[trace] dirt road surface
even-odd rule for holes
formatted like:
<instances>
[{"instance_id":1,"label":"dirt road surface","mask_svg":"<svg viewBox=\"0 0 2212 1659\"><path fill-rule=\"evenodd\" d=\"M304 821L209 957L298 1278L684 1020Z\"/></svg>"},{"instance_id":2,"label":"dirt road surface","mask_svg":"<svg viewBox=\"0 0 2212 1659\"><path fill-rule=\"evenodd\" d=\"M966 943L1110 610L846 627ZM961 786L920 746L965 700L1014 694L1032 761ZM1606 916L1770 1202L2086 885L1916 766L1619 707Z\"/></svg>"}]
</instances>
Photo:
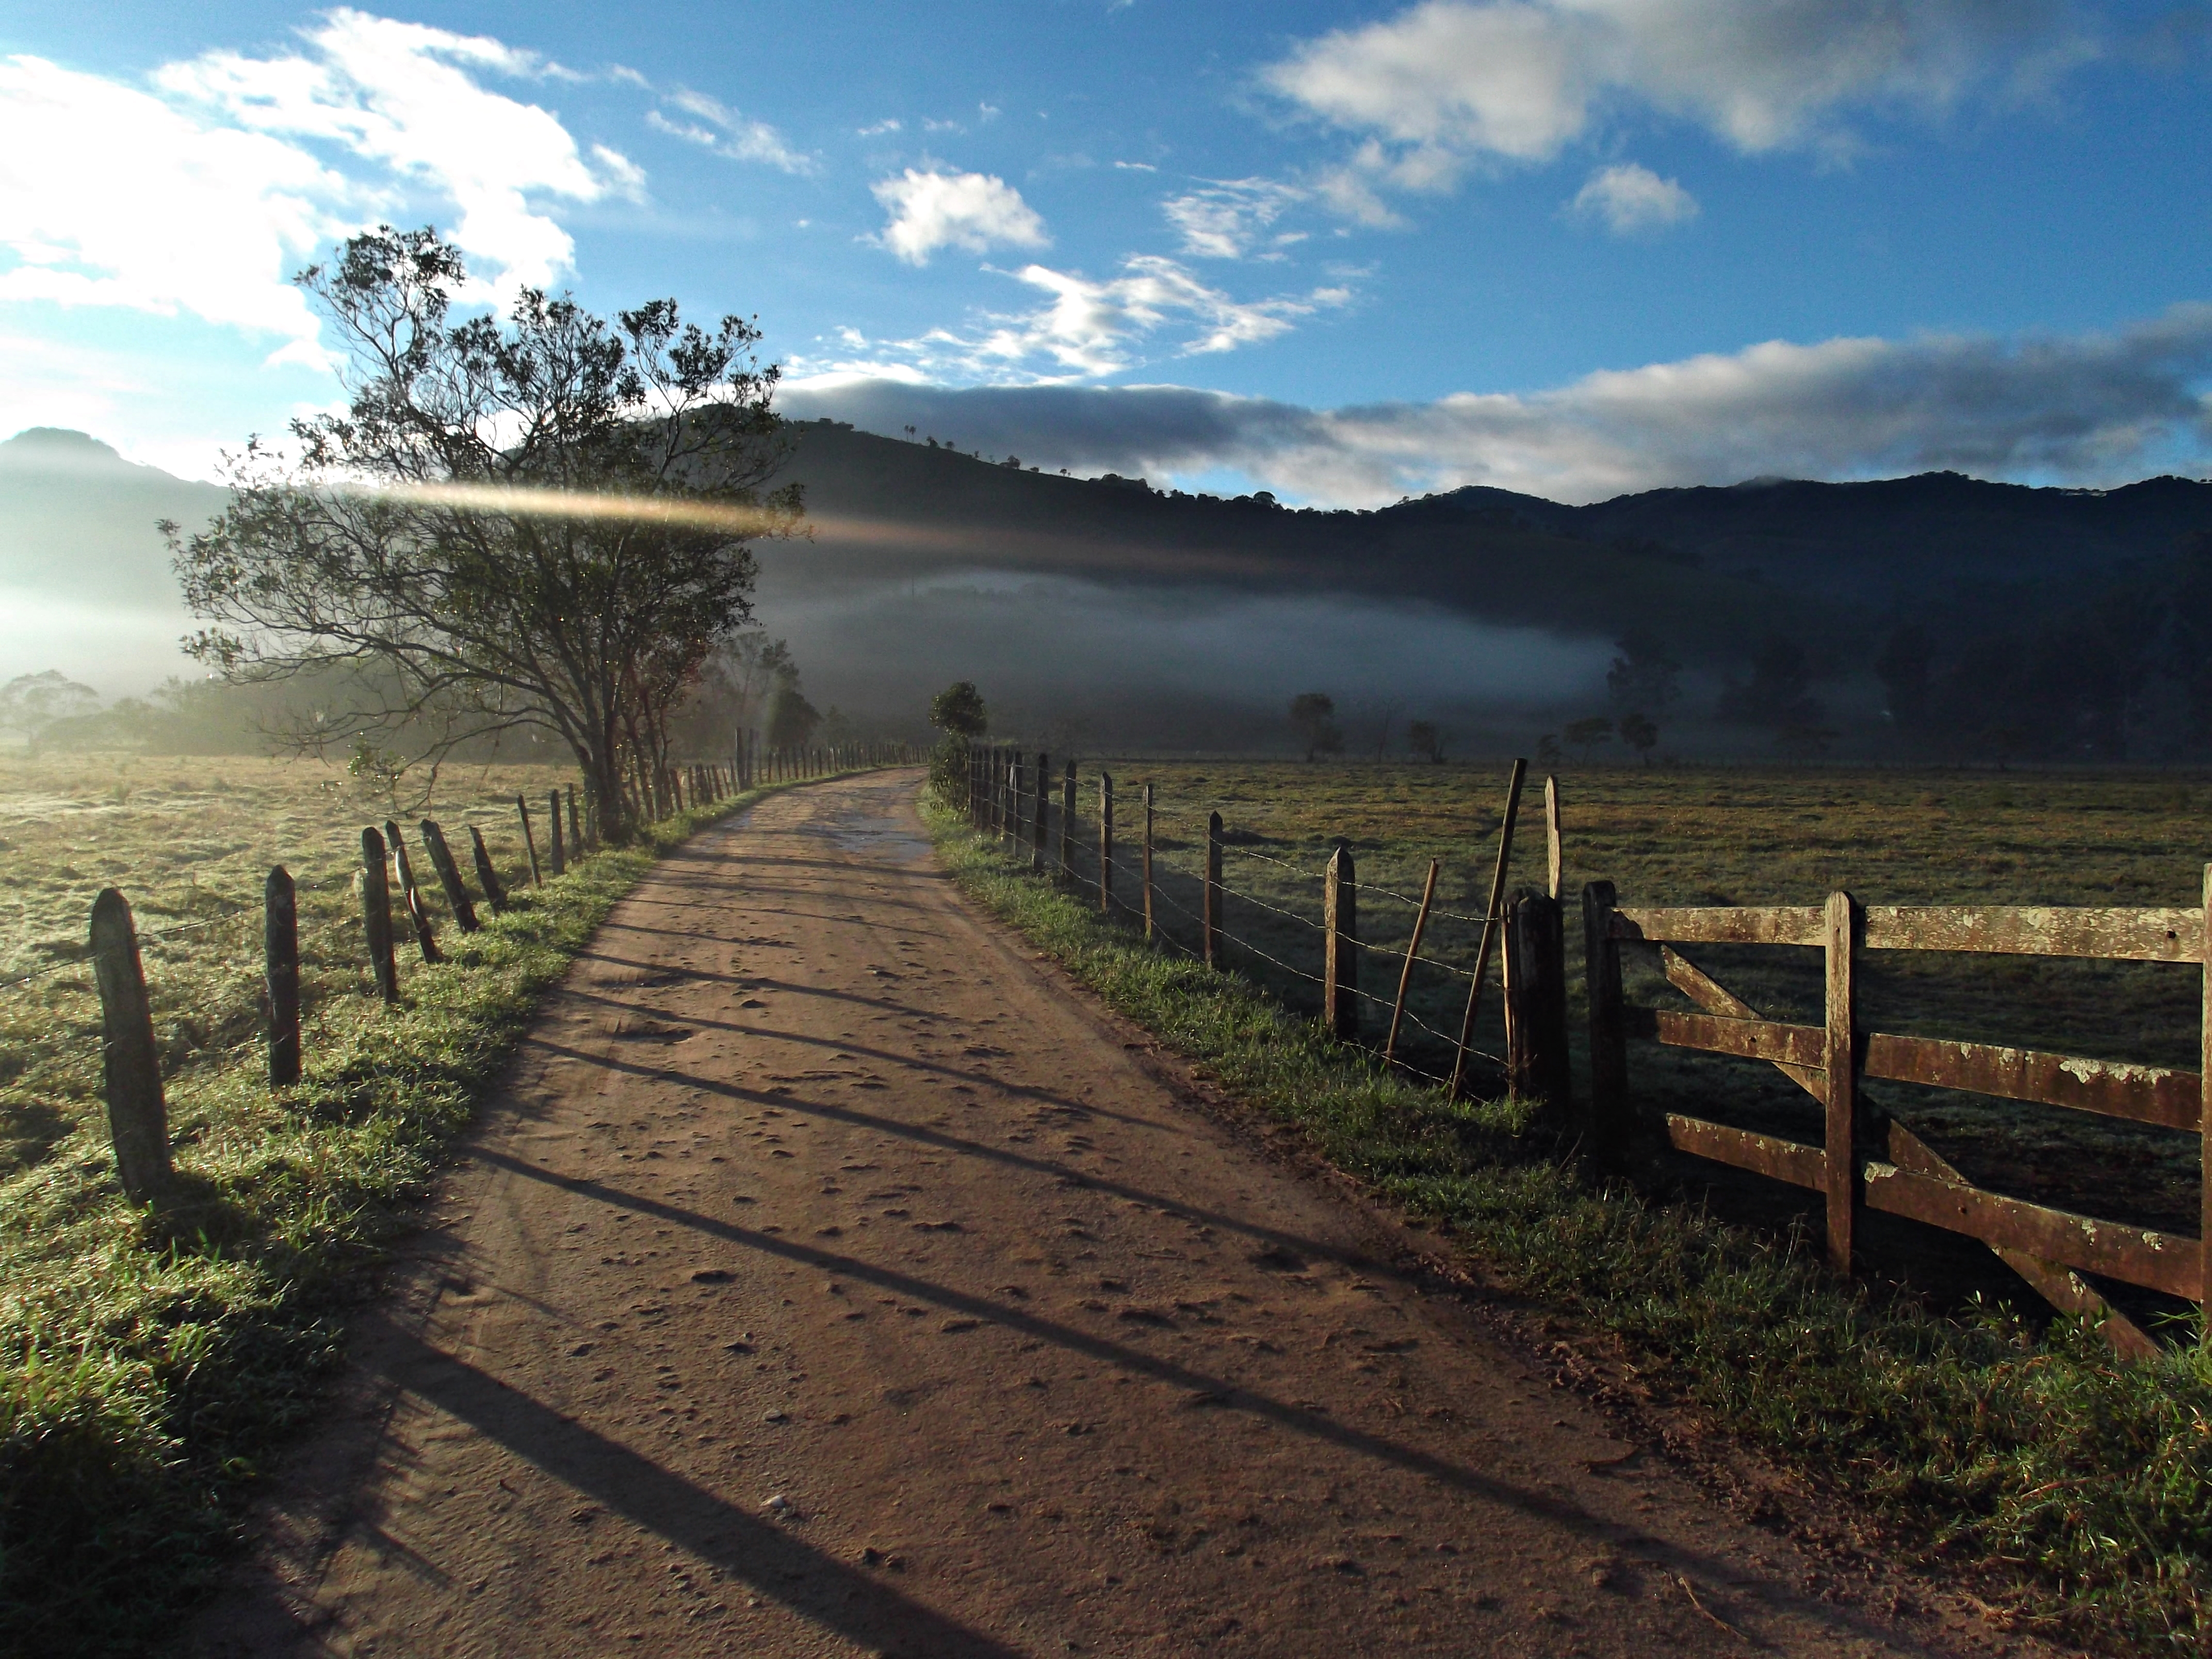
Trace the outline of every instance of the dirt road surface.
<instances>
[{"instance_id":1,"label":"dirt road surface","mask_svg":"<svg viewBox=\"0 0 2212 1659\"><path fill-rule=\"evenodd\" d=\"M2002 1641L1929 1613L1905 1620L1811 1593L1824 1565L1732 1516L1413 1272L1393 1226L1213 1119L1142 1041L962 902L930 857L907 772L802 788L694 840L624 900L543 1012L387 1308L360 1327L354 1382L270 1506L264 1562L185 1641L199 1655L574 1656L1413 1655L1897 1654L1988 1650Z\"/></svg>"}]
</instances>

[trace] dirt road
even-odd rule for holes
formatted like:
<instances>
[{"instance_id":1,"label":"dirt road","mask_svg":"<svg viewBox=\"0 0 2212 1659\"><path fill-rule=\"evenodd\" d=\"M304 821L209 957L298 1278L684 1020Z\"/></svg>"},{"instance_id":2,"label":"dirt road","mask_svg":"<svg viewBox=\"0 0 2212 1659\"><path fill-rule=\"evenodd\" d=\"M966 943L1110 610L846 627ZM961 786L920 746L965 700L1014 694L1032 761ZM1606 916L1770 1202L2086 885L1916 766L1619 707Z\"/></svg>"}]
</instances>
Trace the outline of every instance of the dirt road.
<instances>
[{"instance_id":1,"label":"dirt road","mask_svg":"<svg viewBox=\"0 0 2212 1659\"><path fill-rule=\"evenodd\" d=\"M1462 1304L1394 1268L1392 1229L1208 1119L1128 1032L963 905L929 858L904 773L784 793L673 856L622 904L544 1012L452 1183L402 1296L359 1332L357 1379L274 1508L268 1565L188 1640L198 1653L447 1655L1648 1654L1661 1650L1799 1654L1953 1652L1984 1638L1808 1595L1815 1569L1785 1543L1736 1522L1492 1340Z\"/></svg>"}]
</instances>

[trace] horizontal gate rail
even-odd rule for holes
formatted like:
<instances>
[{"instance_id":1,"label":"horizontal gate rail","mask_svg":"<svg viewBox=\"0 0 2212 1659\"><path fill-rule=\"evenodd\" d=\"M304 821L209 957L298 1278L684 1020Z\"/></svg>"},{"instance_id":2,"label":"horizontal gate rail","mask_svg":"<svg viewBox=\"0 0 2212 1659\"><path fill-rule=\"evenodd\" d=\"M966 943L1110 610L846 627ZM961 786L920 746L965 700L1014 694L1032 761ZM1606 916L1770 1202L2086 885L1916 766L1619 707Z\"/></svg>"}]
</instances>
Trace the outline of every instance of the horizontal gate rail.
<instances>
[{"instance_id":1,"label":"horizontal gate rail","mask_svg":"<svg viewBox=\"0 0 2212 1659\"><path fill-rule=\"evenodd\" d=\"M2202 963L2203 925L2202 910L2087 907L1960 907L1867 906L1861 949L2040 955L2094 959ZM1613 912L1615 938L1632 941L1821 946L1825 941L1824 910L1818 907L1623 908Z\"/></svg>"}]
</instances>

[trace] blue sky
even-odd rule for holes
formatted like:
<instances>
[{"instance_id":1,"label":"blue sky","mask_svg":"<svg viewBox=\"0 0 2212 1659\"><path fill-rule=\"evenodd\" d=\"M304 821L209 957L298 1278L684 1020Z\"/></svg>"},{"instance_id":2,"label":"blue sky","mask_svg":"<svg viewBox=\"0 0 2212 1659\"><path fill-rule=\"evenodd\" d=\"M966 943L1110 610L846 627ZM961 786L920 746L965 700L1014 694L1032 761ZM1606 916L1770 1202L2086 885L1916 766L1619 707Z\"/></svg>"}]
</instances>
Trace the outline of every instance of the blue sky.
<instances>
[{"instance_id":1,"label":"blue sky","mask_svg":"<svg viewBox=\"0 0 2212 1659\"><path fill-rule=\"evenodd\" d=\"M87 3L0 22L0 427L75 425L172 471L209 476L217 451L337 395L314 324L283 278L356 226L434 222L464 243L490 295L526 281L568 287L600 310L672 292L693 311L756 313L791 379L787 405L1085 472L1115 469L1346 503L1480 482L1571 499L1774 473L1850 478L1950 466L1986 476L2089 485L2212 467L2209 14L2200 7L1997 0L1429 0L1428 4L1194 6L1146 0L661 9L494 4L321 11L263 4L128 5Z\"/></svg>"}]
</instances>

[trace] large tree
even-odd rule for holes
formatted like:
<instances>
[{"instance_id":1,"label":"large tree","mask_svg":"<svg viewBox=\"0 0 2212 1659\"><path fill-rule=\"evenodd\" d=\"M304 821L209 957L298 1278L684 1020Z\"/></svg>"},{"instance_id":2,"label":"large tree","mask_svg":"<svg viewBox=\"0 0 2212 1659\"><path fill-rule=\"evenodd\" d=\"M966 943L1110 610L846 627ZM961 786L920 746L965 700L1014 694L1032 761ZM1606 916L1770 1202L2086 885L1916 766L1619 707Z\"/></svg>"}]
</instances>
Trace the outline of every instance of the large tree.
<instances>
[{"instance_id":1,"label":"large tree","mask_svg":"<svg viewBox=\"0 0 2212 1659\"><path fill-rule=\"evenodd\" d=\"M460 255L431 232L384 228L349 240L337 262L299 276L348 355L346 410L293 423L295 453L286 459L256 440L231 465L232 506L204 532L185 539L165 525L187 604L210 623L186 647L232 680L264 681L307 674L350 689L299 736L313 745L400 734L424 756L487 734L536 732L569 749L610 837L628 834L638 804L629 781L665 759L667 724L714 648L749 622L756 568L746 543L798 527L799 488L765 489L787 451L771 403L780 371L757 362L757 329L733 316L710 331L682 322L674 301L656 301L604 320L565 298L525 289L505 315L455 313L468 279ZM376 672L325 676L344 665Z\"/></svg>"}]
</instances>

